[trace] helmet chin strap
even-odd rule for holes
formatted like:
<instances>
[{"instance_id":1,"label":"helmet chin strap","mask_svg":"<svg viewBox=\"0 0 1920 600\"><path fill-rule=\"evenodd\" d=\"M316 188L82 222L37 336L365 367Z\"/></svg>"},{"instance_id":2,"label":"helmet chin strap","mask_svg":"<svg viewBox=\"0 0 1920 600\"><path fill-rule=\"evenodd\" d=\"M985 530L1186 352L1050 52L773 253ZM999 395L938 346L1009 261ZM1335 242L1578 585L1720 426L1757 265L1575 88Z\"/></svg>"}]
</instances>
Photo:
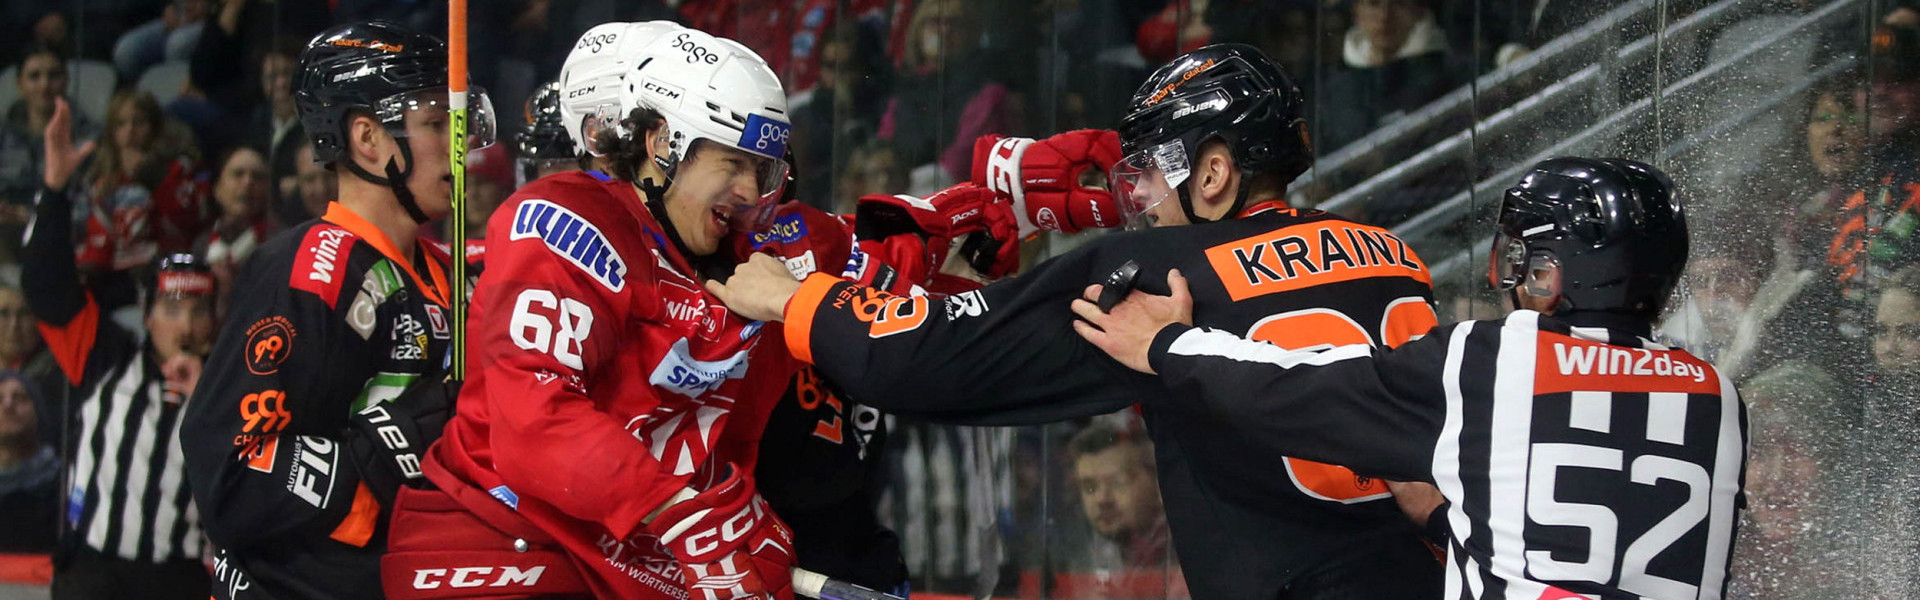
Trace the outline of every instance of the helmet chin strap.
<instances>
[{"instance_id":1,"label":"helmet chin strap","mask_svg":"<svg viewBox=\"0 0 1920 600\"><path fill-rule=\"evenodd\" d=\"M402 156L408 166L403 171L391 156L385 166L386 177L377 176L367 171L351 160L344 161L350 172L369 182L386 186L392 191L401 206L416 224L424 224L431 220L421 208L405 182L409 179L413 169L413 159L409 142L403 136L396 139Z\"/></svg>"},{"instance_id":2,"label":"helmet chin strap","mask_svg":"<svg viewBox=\"0 0 1920 600\"><path fill-rule=\"evenodd\" d=\"M1237 217L1244 208L1250 194L1250 188L1244 185L1238 186L1235 200L1228 210L1218 219L1208 219L1198 216L1188 188L1183 184L1177 190L1182 208L1190 223L1197 224L1212 222L1218 220L1229 220Z\"/></svg>"}]
</instances>

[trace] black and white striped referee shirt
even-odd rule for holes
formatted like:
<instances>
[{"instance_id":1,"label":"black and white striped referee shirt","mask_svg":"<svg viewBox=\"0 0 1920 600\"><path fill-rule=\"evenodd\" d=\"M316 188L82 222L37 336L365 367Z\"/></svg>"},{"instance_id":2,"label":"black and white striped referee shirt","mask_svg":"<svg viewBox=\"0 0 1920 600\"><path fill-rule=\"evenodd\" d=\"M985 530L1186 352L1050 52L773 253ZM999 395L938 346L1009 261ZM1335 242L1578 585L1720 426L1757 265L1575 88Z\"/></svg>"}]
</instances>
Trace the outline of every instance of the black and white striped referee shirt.
<instances>
[{"instance_id":1,"label":"black and white striped referee shirt","mask_svg":"<svg viewBox=\"0 0 1920 600\"><path fill-rule=\"evenodd\" d=\"M1746 451L1746 411L1731 383L1703 360L1645 339L1647 324L1616 315L1577 313L1565 319L1519 310L1503 320L1452 324L1390 352L1361 344L1294 352L1224 332L1173 325L1158 334L1149 357L1153 368L1176 392L1168 408L1207 417L1254 454L1229 458L1245 465L1268 465L1287 455L1345 465L1364 475L1435 482L1449 503L1442 515L1451 534L1446 599L1556 600L1563 598L1723 598L1741 493ZM1246 477L1271 477L1275 474L1250 471Z\"/></svg>"},{"instance_id":2,"label":"black and white striped referee shirt","mask_svg":"<svg viewBox=\"0 0 1920 600\"><path fill-rule=\"evenodd\" d=\"M38 198L21 253L22 280L30 282L23 291L45 343L66 377L70 434L66 450L69 484L62 531L63 540L75 535L86 547L130 561L157 562L201 557L203 539L188 485L178 435L183 396L168 391L143 337L116 325L82 284L74 262L70 200L59 192L43 191Z\"/></svg>"},{"instance_id":3,"label":"black and white striped referee shirt","mask_svg":"<svg viewBox=\"0 0 1920 600\"><path fill-rule=\"evenodd\" d=\"M62 328L42 323L41 330L69 378L75 436L69 449L68 492L63 535L76 536L87 547L128 560L151 562L201 558L202 536L185 474L178 436L183 396L166 390L164 379L142 340L102 317L90 298L83 309Z\"/></svg>"}]
</instances>

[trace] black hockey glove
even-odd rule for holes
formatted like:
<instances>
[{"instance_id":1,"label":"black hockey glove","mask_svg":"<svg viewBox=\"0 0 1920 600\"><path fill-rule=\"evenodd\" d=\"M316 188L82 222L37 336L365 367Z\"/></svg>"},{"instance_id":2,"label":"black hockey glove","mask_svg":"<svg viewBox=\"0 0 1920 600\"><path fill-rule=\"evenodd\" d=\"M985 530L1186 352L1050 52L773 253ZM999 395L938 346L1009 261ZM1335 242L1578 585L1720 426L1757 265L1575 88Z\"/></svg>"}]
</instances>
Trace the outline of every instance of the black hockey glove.
<instances>
[{"instance_id":1,"label":"black hockey glove","mask_svg":"<svg viewBox=\"0 0 1920 600\"><path fill-rule=\"evenodd\" d=\"M421 467L427 448L439 438L446 423L450 419L460 383L422 377L393 400L371 404L349 419L350 426L344 438L361 476L361 480L384 506L390 506L400 486L417 487L424 480Z\"/></svg>"}]
</instances>

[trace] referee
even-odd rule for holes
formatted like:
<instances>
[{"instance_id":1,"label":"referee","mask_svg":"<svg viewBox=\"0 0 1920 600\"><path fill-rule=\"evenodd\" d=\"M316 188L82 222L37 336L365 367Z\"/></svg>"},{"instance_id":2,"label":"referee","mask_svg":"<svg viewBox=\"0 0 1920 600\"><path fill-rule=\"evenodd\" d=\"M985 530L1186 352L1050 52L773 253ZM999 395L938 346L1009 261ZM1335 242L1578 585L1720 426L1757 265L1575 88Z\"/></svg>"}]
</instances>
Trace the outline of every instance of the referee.
<instances>
[{"instance_id":1,"label":"referee","mask_svg":"<svg viewBox=\"0 0 1920 600\"><path fill-rule=\"evenodd\" d=\"M22 274L27 302L70 387L66 397L79 400L63 416L76 433L69 438L68 489L60 546L56 552L52 598L202 598L212 584L202 558L202 534L193 509L177 434L181 410L213 333L214 280L206 266L185 253L160 258L146 288L143 332L125 330L101 313L100 306L82 284L75 264L71 202L64 193L67 183L88 148L75 152L68 127L70 110L62 99L48 125L46 169L22 252Z\"/></svg>"},{"instance_id":2,"label":"referee","mask_svg":"<svg viewBox=\"0 0 1920 600\"><path fill-rule=\"evenodd\" d=\"M1182 278L1170 274L1171 297L1136 293L1106 314L1087 301L1074 302L1080 334L1133 369L1156 374L1188 402L1174 410L1213 420L1225 435L1260 441L1259 452L1237 459L1255 465L1290 455L1337 462L1364 474L1436 483L1446 500L1429 522L1448 536L1446 598L1722 598L1742 487L1746 440L1746 412L1731 383L1704 360L1650 340L1651 330L1684 266L1689 244L1684 215L1665 174L1636 161L1561 158L1540 163L1504 197L1487 275L1522 308L1502 320L1472 321L1444 327L1393 351L1352 344L1313 351L1289 351L1220 331L1191 327L1191 299Z\"/></svg>"}]
</instances>

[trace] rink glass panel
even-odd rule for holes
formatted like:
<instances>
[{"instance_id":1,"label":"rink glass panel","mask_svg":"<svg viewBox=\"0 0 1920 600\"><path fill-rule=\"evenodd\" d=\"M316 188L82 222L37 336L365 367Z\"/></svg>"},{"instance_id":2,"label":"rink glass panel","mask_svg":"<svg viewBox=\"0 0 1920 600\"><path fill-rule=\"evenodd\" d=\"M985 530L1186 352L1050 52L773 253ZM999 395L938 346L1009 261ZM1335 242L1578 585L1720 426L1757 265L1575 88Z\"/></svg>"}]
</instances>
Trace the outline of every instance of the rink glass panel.
<instances>
[{"instance_id":1,"label":"rink glass panel","mask_svg":"<svg viewBox=\"0 0 1920 600\"><path fill-rule=\"evenodd\" d=\"M1874 25L1896 14L1895 5L1863 0L1611 0L1533 12L1534 3L1509 0L1359 0L1340 2L918 0L914 2L740 0L732 5L738 37L784 58L775 65L794 96L794 159L800 198L823 208L847 211L862 193L930 193L968 176L972 134L1036 135L1116 124L1135 86L1159 61L1208 40L1258 45L1292 74L1309 101L1309 130L1319 162L1289 193L1297 205L1321 207L1399 231L1435 271L1436 309L1442 322L1500 317L1506 304L1483 285L1487 234L1499 196L1532 163L1552 155L1619 156L1653 163L1672 175L1693 226L1691 261L1659 333L1717 363L1747 390L1753 431L1748 500L1730 595L1740 598L1906 597L1915 594L1920 523L1911 492L1917 485L1915 374L1899 343L1914 336L1920 303L1897 295L1914 230L1905 183L1914 182L1911 87L1898 76L1915 57L1875 50ZM1099 532L1084 497L1093 493L1071 447L1087 428L1138 422L1125 413L1045 426L980 430L889 418L887 468L892 483L878 510L900 536L915 593L1031 598L1178 597L1177 560L1168 549L1156 561L1122 552ZM78 59L111 66L113 36L158 16L161 7L84 0L67 5ZM475 64L475 82L494 90L504 141L519 129L518 109L533 86L557 76L552 59L494 51L491 65ZM653 16L668 11L584 2L548 23L563 42L603 15ZM1369 32L1426 49L1391 59L1405 74L1385 79L1368 72ZM108 84L72 68L69 97L100 123ZM1027 244L1033 260L1064 252L1076 240L1053 234ZM1845 221L1853 209L1865 223L1861 253L1846 255Z\"/></svg>"}]
</instances>

